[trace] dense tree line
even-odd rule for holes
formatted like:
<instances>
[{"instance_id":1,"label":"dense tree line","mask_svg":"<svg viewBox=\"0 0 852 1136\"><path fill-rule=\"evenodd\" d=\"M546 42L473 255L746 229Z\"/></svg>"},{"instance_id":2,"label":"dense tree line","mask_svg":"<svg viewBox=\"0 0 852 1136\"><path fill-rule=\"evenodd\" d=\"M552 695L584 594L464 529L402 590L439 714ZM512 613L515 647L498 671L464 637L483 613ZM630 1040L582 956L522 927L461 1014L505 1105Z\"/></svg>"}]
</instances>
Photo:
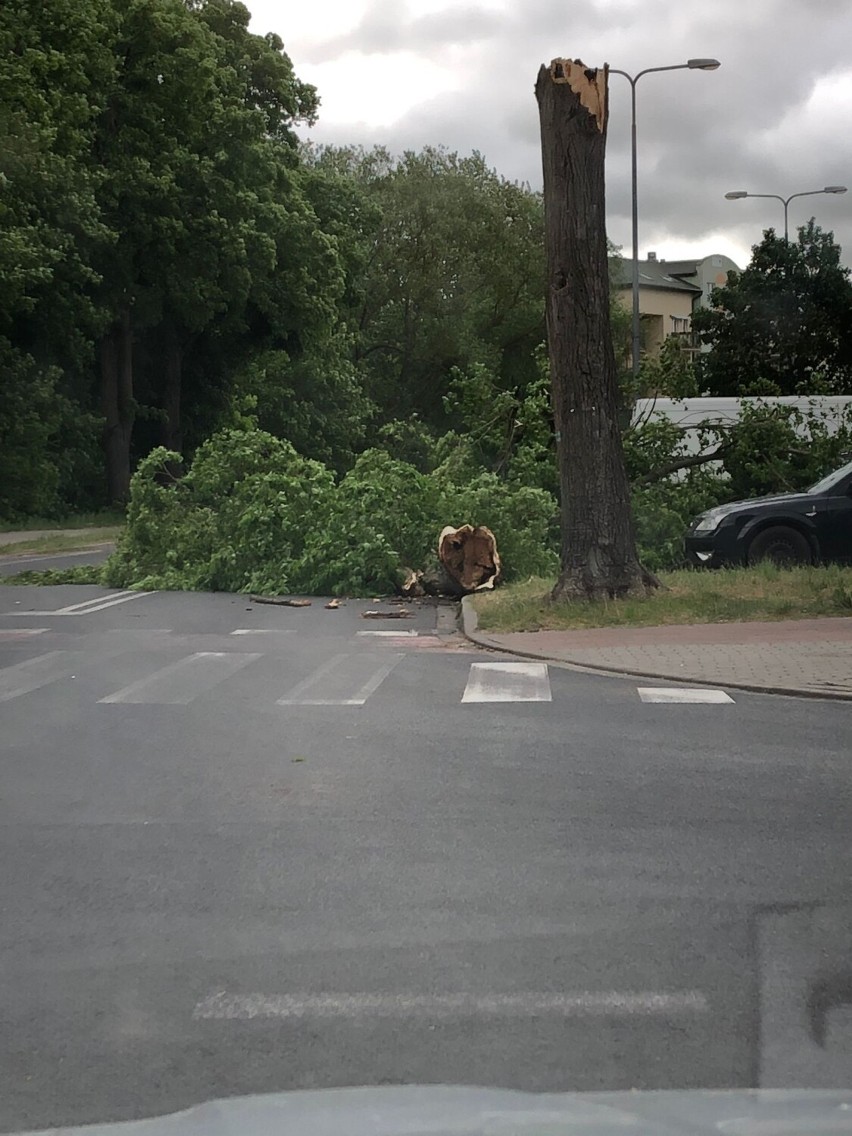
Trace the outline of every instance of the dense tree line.
<instances>
[{"instance_id":1,"label":"dense tree line","mask_svg":"<svg viewBox=\"0 0 852 1136\"><path fill-rule=\"evenodd\" d=\"M232 0L9 0L0 13L0 224L0 368L0 516L45 512L126 500L131 470L154 444L191 452L215 429L253 413L259 424L342 472L389 423L389 437L445 428L451 417L444 402L454 377L485 366L501 387L522 391L537 376L533 352L542 339L540 197L500 178L480 159L430 150L396 159L383 151L300 149L293 127L317 115L318 93L297 79L280 38L249 33L249 10Z\"/></svg>"},{"instance_id":2,"label":"dense tree line","mask_svg":"<svg viewBox=\"0 0 852 1136\"><path fill-rule=\"evenodd\" d=\"M4 359L3 464L27 484L3 502L4 512L55 509L58 504L125 499L133 460L156 434L172 442L181 441L184 409L206 399L207 378L198 365L205 351L223 356L247 327L305 351L326 334L342 275L334 250L298 185L294 122L316 114L315 90L298 82L279 39L248 34L248 10L227 0L183 4L177 0L11 0L0 14L0 48L3 52L0 133L4 285L0 307L0 350Z\"/></svg>"}]
</instances>

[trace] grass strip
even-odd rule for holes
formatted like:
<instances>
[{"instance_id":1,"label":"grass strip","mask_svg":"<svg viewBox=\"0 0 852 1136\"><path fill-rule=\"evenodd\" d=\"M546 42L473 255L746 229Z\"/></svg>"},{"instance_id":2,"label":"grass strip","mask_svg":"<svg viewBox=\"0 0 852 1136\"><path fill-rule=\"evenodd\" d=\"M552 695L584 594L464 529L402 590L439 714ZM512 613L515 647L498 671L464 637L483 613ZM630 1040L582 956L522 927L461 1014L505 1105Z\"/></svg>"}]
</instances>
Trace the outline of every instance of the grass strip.
<instances>
[{"instance_id":1,"label":"grass strip","mask_svg":"<svg viewBox=\"0 0 852 1136\"><path fill-rule=\"evenodd\" d=\"M536 578L477 595L474 600L481 630L499 632L562 630L602 627L634 627L678 624L764 621L831 616L852 616L852 568L834 565L781 569L766 564L753 568L671 572L660 577L667 588L646 597L589 602L549 600L554 581Z\"/></svg>"}]
</instances>

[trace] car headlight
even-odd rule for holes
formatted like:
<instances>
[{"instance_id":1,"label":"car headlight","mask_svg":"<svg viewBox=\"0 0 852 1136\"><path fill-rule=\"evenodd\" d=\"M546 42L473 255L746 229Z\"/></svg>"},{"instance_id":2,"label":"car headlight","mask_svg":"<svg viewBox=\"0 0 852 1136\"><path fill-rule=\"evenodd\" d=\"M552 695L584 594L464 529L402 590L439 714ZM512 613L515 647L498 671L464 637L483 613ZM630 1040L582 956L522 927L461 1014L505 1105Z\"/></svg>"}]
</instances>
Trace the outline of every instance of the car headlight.
<instances>
[{"instance_id":1,"label":"car headlight","mask_svg":"<svg viewBox=\"0 0 852 1136\"><path fill-rule=\"evenodd\" d=\"M709 533L716 530L726 515L726 510L720 509L715 509L708 512L698 519L694 527L694 532L699 533Z\"/></svg>"}]
</instances>

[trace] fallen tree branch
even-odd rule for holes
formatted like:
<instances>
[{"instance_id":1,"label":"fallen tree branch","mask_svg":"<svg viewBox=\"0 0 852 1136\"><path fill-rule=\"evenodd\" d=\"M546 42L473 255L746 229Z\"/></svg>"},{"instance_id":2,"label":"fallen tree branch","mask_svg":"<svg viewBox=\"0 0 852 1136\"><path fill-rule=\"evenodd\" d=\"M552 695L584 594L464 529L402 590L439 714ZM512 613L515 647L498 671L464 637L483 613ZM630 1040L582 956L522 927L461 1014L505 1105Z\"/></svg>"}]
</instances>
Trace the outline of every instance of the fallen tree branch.
<instances>
[{"instance_id":1,"label":"fallen tree branch","mask_svg":"<svg viewBox=\"0 0 852 1136\"><path fill-rule=\"evenodd\" d=\"M639 477L634 479L631 483L633 487L637 487L650 484L682 469L693 468L717 460L722 460L727 452L733 447L733 441L721 445L715 450L706 454L692 455L684 457L658 467ZM807 449L795 447L787 447L778 451L776 456L799 457L807 458L811 456L811 452ZM792 491L794 487L787 486Z\"/></svg>"},{"instance_id":2,"label":"fallen tree branch","mask_svg":"<svg viewBox=\"0 0 852 1136\"><path fill-rule=\"evenodd\" d=\"M650 484L683 469L693 468L713 461L720 460L730 448L730 444L725 444L707 454L689 455L660 466L637 478L631 482L634 487Z\"/></svg>"},{"instance_id":3,"label":"fallen tree branch","mask_svg":"<svg viewBox=\"0 0 852 1136\"><path fill-rule=\"evenodd\" d=\"M297 608L301 608L311 606L312 601L308 599L294 599L282 597L270 596L249 595L249 601L254 603L276 605Z\"/></svg>"}]
</instances>

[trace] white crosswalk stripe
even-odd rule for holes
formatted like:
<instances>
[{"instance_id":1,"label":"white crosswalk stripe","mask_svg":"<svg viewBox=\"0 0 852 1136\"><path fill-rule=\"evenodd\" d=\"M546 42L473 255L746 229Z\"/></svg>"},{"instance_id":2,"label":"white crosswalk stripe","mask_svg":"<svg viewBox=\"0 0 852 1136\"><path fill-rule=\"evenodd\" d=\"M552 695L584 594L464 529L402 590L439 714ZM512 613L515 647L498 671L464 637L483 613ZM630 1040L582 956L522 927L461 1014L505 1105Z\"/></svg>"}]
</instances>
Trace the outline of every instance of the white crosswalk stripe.
<instances>
[{"instance_id":1,"label":"white crosswalk stripe","mask_svg":"<svg viewBox=\"0 0 852 1136\"><path fill-rule=\"evenodd\" d=\"M721 689L705 688L660 688L654 687L648 688L638 687L637 691L642 702L653 704L726 704L733 703L734 699Z\"/></svg>"},{"instance_id":2,"label":"white crosswalk stripe","mask_svg":"<svg viewBox=\"0 0 852 1136\"><path fill-rule=\"evenodd\" d=\"M307 705L320 706L340 705L355 706L363 705L404 657L403 653L384 654L379 655L366 652L337 654L289 691L285 696L277 700L277 704L283 706ZM364 676L367 672L370 676L365 681Z\"/></svg>"},{"instance_id":3,"label":"white crosswalk stripe","mask_svg":"<svg viewBox=\"0 0 852 1136\"><path fill-rule=\"evenodd\" d=\"M72 673L76 656L66 651L51 651L0 670L0 702L5 702L34 691Z\"/></svg>"},{"instance_id":4,"label":"white crosswalk stripe","mask_svg":"<svg viewBox=\"0 0 852 1136\"><path fill-rule=\"evenodd\" d=\"M241 628L231 631L230 636L268 635L278 635L295 634L295 628Z\"/></svg>"},{"instance_id":5,"label":"white crosswalk stripe","mask_svg":"<svg viewBox=\"0 0 852 1136\"><path fill-rule=\"evenodd\" d=\"M113 704L117 703L134 704L185 705L250 663L262 657L257 653L213 652L196 652L161 668L145 678L139 680L99 700L100 703Z\"/></svg>"},{"instance_id":6,"label":"white crosswalk stripe","mask_svg":"<svg viewBox=\"0 0 852 1136\"><path fill-rule=\"evenodd\" d=\"M462 699L462 703L548 701L552 700L547 664L541 663L519 662L471 663L468 681Z\"/></svg>"}]
</instances>

